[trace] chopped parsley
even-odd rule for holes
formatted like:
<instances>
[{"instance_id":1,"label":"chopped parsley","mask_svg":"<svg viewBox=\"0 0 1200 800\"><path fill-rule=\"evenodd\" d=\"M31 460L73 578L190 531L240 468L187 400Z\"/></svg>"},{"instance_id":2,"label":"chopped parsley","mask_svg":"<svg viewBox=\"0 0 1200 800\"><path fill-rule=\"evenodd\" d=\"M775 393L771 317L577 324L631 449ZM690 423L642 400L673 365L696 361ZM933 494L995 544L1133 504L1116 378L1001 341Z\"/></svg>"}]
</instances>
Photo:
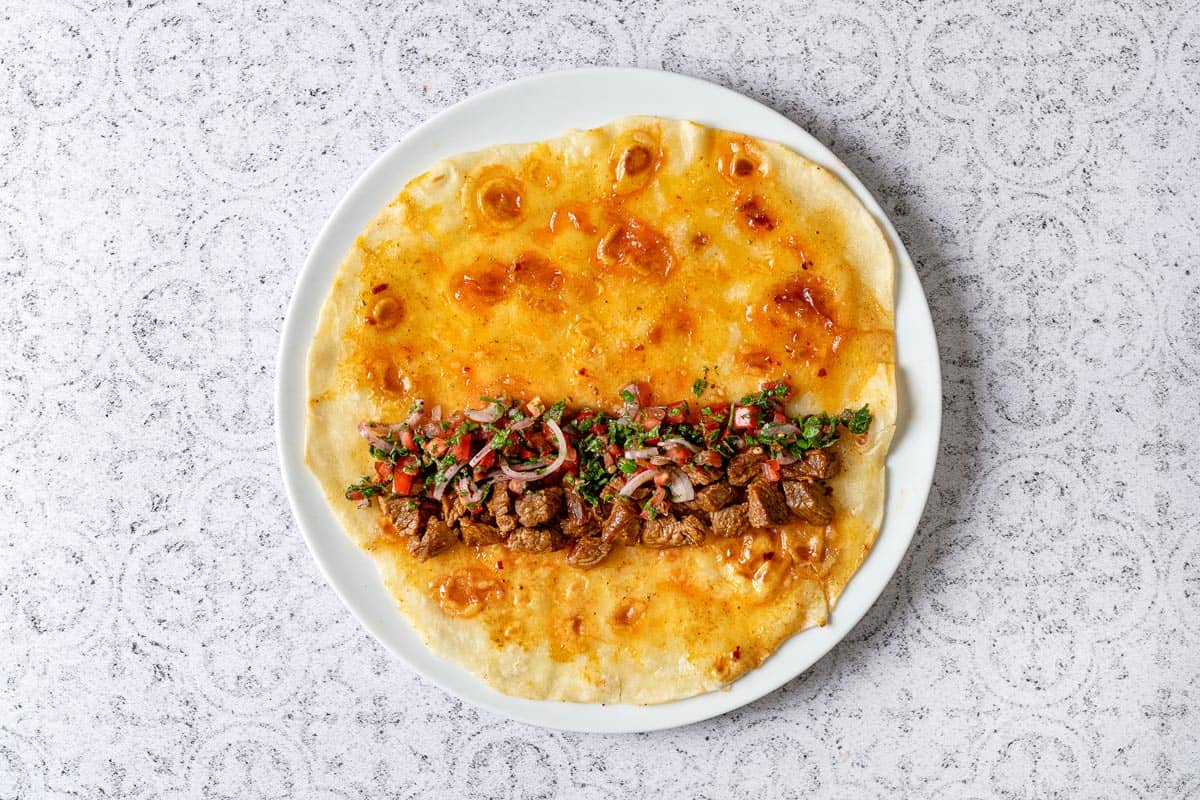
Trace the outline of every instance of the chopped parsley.
<instances>
[{"instance_id":1,"label":"chopped parsley","mask_svg":"<svg viewBox=\"0 0 1200 800\"><path fill-rule=\"evenodd\" d=\"M798 417L787 416L784 405L791 387L776 381L730 405L725 403L690 408L687 402L643 408L636 415L586 408L569 411L566 397L542 411L540 405L526 407L506 397L481 397L499 413L495 423L477 423L456 414L456 421L440 420L435 436L426 436L423 426L399 426L373 440L367 447L372 460L392 467L376 466L376 475L364 477L346 489L346 499L361 501L376 496L394 496L393 488L407 488L407 482L394 476L412 476L411 490L404 493L415 503L452 473L467 480L477 500L466 505L475 513L482 513L489 493L499 478L498 464L531 469L551 462L559 452L555 440L534 424L515 431L513 426L529 418L558 422L569 442L565 471L541 480L571 486L592 506L609 500L624 479L644 468L635 460L623 457L625 451L662 447L665 440L680 439L729 459L750 446L766 446L775 458L786 454L799 459L808 451L835 445L843 429L858 437L868 431L873 418L868 405L831 415L825 412ZM750 425L733 427L738 406L757 407ZM708 370L691 385L698 399L709 390ZM636 405L639 400L631 387L618 393L625 404ZM491 452L474 467L462 465L486 446ZM418 399L409 414L422 414L426 405ZM643 507L650 519L659 511L653 503Z\"/></svg>"}]
</instances>

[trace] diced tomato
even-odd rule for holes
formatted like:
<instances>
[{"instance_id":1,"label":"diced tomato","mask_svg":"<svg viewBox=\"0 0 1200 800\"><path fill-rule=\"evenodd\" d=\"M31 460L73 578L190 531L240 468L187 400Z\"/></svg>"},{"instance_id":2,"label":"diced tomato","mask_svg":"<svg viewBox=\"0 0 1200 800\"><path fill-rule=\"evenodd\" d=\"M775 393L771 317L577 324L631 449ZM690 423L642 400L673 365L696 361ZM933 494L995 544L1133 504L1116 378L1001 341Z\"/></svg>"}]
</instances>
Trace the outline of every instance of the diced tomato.
<instances>
[{"instance_id":1,"label":"diced tomato","mask_svg":"<svg viewBox=\"0 0 1200 800\"><path fill-rule=\"evenodd\" d=\"M399 434L400 442L403 448L409 452L415 452L417 448L415 443L414 436L410 428L404 427Z\"/></svg>"},{"instance_id":2,"label":"diced tomato","mask_svg":"<svg viewBox=\"0 0 1200 800\"><path fill-rule=\"evenodd\" d=\"M730 404L720 404L709 407L710 414L702 414L700 422L701 426L706 430L715 430L724 426L728 416Z\"/></svg>"},{"instance_id":3,"label":"diced tomato","mask_svg":"<svg viewBox=\"0 0 1200 800\"><path fill-rule=\"evenodd\" d=\"M745 430L757 426L759 419L760 412L758 408L754 406L736 406L734 410L733 425L734 429Z\"/></svg>"},{"instance_id":4,"label":"diced tomato","mask_svg":"<svg viewBox=\"0 0 1200 800\"><path fill-rule=\"evenodd\" d=\"M686 402L680 402L667 408L666 413L666 421L673 424L678 424L683 423L686 419L688 411L688 406Z\"/></svg>"},{"instance_id":5,"label":"diced tomato","mask_svg":"<svg viewBox=\"0 0 1200 800\"><path fill-rule=\"evenodd\" d=\"M461 433L457 444L453 446L451 451L454 457L457 462L465 462L469 460L471 453L471 435L468 433Z\"/></svg>"},{"instance_id":6,"label":"diced tomato","mask_svg":"<svg viewBox=\"0 0 1200 800\"><path fill-rule=\"evenodd\" d=\"M776 410L773 415L773 419L774 423L779 424L785 424L789 422L788 418L782 411Z\"/></svg>"},{"instance_id":7,"label":"diced tomato","mask_svg":"<svg viewBox=\"0 0 1200 800\"><path fill-rule=\"evenodd\" d=\"M646 430L652 429L661 424L667 415L666 409L659 407L652 407L648 408L644 408L640 411L641 423Z\"/></svg>"},{"instance_id":8,"label":"diced tomato","mask_svg":"<svg viewBox=\"0 0 1200 800\"><path fill-rule=\"evenodd\" d=\"M655 485L661 487L667 485L670 481L671 477L669 473L663 469L655 473L654 481Z\"/></svg>"},{"instance_id":9,"label":"diced tomato","mask_svg":"<svg viewBox=\"0 0 1200 800\"><path fill-rule=\"evenodd\" d=\"M769 482L779 482L781 479L781 469L778 461L773 459L762 463L761 468L764 478Z\"/></svg>"},{"instance_id":10,"label":"diced tomato","mask_svg":"<svg viewBox=\"0 0 1200 800\"><path fill-rule=\"evenodd\" d=\"M692 452L683 447L675 445L668 445L665 451L665 455L675 463L681 466L688 464L692 458Z\"/></svg>"},{"instance_id":11,"label":"diced tomato","mask_svg":"<svg viewBox=\"0 0 1200 800\"><path fill-rule=\"evenodd\" d=\"M568 443L565 461L564 462L564 466L574 466L578 464L578 452L574 446Z\"/></svg>"},{"instance_id":12,"label":"diced tomato","mask_svg":"<svg viewBox=\"0 0 1200 800\"><path fill-rule=\"evenodd\" d=\"M668 509L668 505L666 499L666 490L665 486L658 486L647 504L648 509L652 509L657 514L664 514ZM644 519L649 517L648 511L643 511L641 515Z\"/></svg>"},{"instance_id":13,"label":"diced tomato","mask_svg":"<svg viewBox=\"0 0 1200 800\"><path fill-rule=\"evenodd\" d=\"M363 493L358 490L354 490L347 493L347 498L351 500L363 500Z\"/></svg>"},{"instance_id":14,"label":"diced tomato","mask_svg":"<svg viewBox=\"0 0 1200 800\"><path fill-rule=\"evenodd\" d=\"M406 496L411 494L414 479L413 475L402 470L396 470L392 477L392 491L396 494Z\"/></svg>"},{"instance_id":15,"label":"diced tomato","mask_svg":"<svg viewBox=\"0 0 1200 800\"><path fill-rule=\"evenodd\" d=\"M603 437L607 436L609 431L607 425L601 424L592 425L591 432L599 437Z\"/></svg>"},{"instance_id":16,"label":"diced tomato","mask_svg":"<svg viewBox=\"0 0 1200 800\"><path fill-rule=\"evenodd\" d=\"M492 468L495 464L497 456L495 450L489 450L476 464L474 468L474 472L477 477Z\"/></svg>"},{"instance_id":17,"label":"diced tomato","mask_svg":"<svg viewBox=\"0 0 1200 800\"><path fill-rule=\"evenodd\" d=\"M606 452L615 459L619 458L624 454L620 447L614 444L610 444L607 448Z\"/></svg>"},{"instance_id":18,"label":"diced tomato","mask_svg":"<svg viewBox=\"0 0 1200 800\"><path fill-rule=\"evenodd\" d=\"M725 461L719 452L712 450L704 450L694 456L693 462L698 465L702 466L721 467Z\"/></svg>"},{"instance_id":19,"label":"diced tomato","mask_svg":"<svg viewBox=\"0 0 1200 800\"><path fill-rule=\"evenodd\" d=\"M390 462L376 461L374 463L374 467L378 480L382 482L391 478L393 471L393 466Z\"/></svg>"},{"instance_id":20,"label":"diced tomato","mask_svg":"<svg viewBox=\"0 0 1200 800\"><path fill-rule=\"evenodd\" d=\"M448 445L445 439L441 437L437 437L429 440L424 446L425 451L436 458L441 457L448 450Z\"/></svg>"}]
</instances>

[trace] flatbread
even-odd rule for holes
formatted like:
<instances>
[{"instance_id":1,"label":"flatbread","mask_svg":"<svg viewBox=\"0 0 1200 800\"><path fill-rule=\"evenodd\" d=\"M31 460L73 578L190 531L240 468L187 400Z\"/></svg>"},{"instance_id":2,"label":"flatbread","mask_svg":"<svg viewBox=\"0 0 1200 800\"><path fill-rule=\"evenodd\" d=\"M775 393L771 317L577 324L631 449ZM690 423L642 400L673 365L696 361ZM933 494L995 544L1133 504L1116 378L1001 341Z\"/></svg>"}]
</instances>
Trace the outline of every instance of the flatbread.
<instances>
[{"instance_id":1,"label":"flatbread","mask_svg":"<svg viewBox=\"0 0 1200 800\"><path fill-rule=\"evenodd\" d=\"M796 631L823 623L879 533L884 502L884 461L895 423L893 257L878 224L848 188L830 172L780 145L673 119L633 117L540 143L500 146L445 159L414 179L368 226L340 265L310 349L306 459L348 535L373 556L401 611L434 651L467 667L500 691L528 698L591 702L657 703L718 689L758 665ZM360 420L402 421L416 397L449 409L479 407L481 395L506 394L612 407L618 390L632 380L646 381L662 402L684 399L706 367L714 395L732 400L778 378L794 386L788 413L836 412L869 403L875 419L867 434L838 443L845 468L831 482L837 516L825 529L800 524L678 549L623 548L591 571L568 566L563 551L535 554L460 545L425 562L415 560L374 509L362 510L343 498L344 488L370 469L370 458L355 429Z\"/></svg>"}]
</instances>

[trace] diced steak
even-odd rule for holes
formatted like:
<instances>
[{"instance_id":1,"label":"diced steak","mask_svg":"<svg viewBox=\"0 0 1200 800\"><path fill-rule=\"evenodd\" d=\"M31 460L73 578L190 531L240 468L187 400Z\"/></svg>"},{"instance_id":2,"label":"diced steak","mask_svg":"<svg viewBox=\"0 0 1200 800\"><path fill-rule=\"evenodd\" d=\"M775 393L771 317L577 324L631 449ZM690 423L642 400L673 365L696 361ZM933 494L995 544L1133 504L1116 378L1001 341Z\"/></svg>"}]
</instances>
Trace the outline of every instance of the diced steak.
<instances>
[{"instance_id":1,"label":"diced steak","mask_svg":"<svg viewBox=\"0 0 1200 800\"><path fill-rule=\"evenodd\" d=\"M614 499L610 513L604 524L602 534L604 539L616 544L635 545L639 540L641 529L641 521L637 505L628 498L619 496Z\"/></svg>"},{"instance_id":2,"label":"diced steak","mask_svg":"<svg viewBox=\"0 0 1200 800\"><path fill-rule=\"evenodd\" d=\"M796 515L808 523L816 525L826 525L833 520L834 512L833 505L825 493L825 484L819 481L806 480L802 481L783 481L782 485L786 503Z\"/></svg>"},{"instance_id":3,"label":"diced steak","mask_svg":"<svg viewBox=\"0 0 1200 800\"><path fill-rule=\"evenodd\" d=\"M711 514L711 527L716 536L725 538L742 536L750 527L747 502L723 508Z\"/></svg>"},{"instance_id":4,"label":"diced steak","mask_svg":"<svg viewBox=\"0 0 1200 800\"><path fill-rule=\"evenodd\" d=\"M626 477L621 474L616 474L601 491L601 500L605 502L610 502L619 495L626 482Z\"/></svg>"},{"instance_id":5,"label":"diced steak","mask_svg":"<svg viewBox=\"0 0 1200 800\"><path fill-rule=\"evenodd\" d=\"M540 490L528 490L517 498L515 503L516 513L521 525L527 527L532 527L545 524L556 518L563 506L563 490L559 488L548 488Z\"/></svg>"},{"instance_id":6,"label":"diced steak","mask_svg":"<svg viewBox=\"0 0 1200 800\"><path fill-rule=\"evenodd\" d=\"M733 457L728 463L727 475L729 483L735 486L746 486L761 475L760 464L767 460L767 455L762 447L752 447Z\"/></svg>"},{"instance_id":7,"label":"diced steak","mask_svg":"<svg viewBox=\"0 0 1200 800\"><path fill-rule=\"evenodd\" d=\"M683 472L695 486L705 486L718 480L721 476L721 472L720 468L705 465L687 464L681 468Z\"/></svg>"},{"instance_id":8,"label":"diced steak","mask_svg":"<svg viewBox=\"0 0 1200 800\"><path fill-rule=\"evenodd\" d=\"M505 537L495 526L475 521L468 517L463 517L460 522L460 529L463 542L469 546L477 547L501 543L505 541Z\"/></svg>"},{"instance_id":9,"label":"diced steak","mask_svg":"<svg viewBox=\"0 0 1200 800\"><path fill-rule=\"evenodd\" d=\"M398 533L404 536L419 537L424 533L427 521L430 515L430 510L413 498L399 497L385 498L381 497L379 502L382 510L391 520Z\"/></svg>"},{"instance_id":10,"label":"diced steak","mask_svg":"<svg viewBox=\"0 0 1200 800\"><path fill-rule=\"evenodd\" d=\"M544 528L519 527L508 536L507 545L511 550L538 553L549 552L562 545L563 538L558 531Z\"/></svg>"},{"instance_id":11,"label":"diced steak","mask_svg":"<svg viewBox=\"0 0 1200 800\"><path fill-rule=\"evenodd\" d=\"M567 558L568 563L583 569L588 569L601 563L612 551L615 543L598 536L586 536L575 541L571 551Z\"/></svg>"},{"instance_id":12,"label":"diced steak","mask_svg":"<svg viewBox=\"0 0 1200 800\"><path fill-rule=\"evenodd\" d=\"M726 482L722 481L698 490L693 500L679 504L688 511L702 511L711 513L725 507L734 501L738 491Z\"/></svg>"},{"instance_id":13,"label":"diced steak","mask_svg":"<svg viewBox=\"0 0 1200 800\"><path fill-rule=\"evenodd\" d=\"M518 525L518 521L513 511L512 497L503 483L497 483L489 500L487 506L495 521L496 526L500 532L507 534L516 529Z\"/></svg>"},{"instance_id":14,"label":"diced steak","mask_svg":"<svg viewBox=\"0 0 1200 800\"><path fill-rule=\"evenodd\" d=\"M452 527L458 523L460 519L467 515L467 507L465 501L455 492L447 492L443 497L441 502L442 518L446 523Z\"/></svg>"},{"instance_id":15,"label":"diced steak","mask_svg":"<svg viewBox=\"0 0 1200 800\"><path fill-rule=\"evenodd\" d=\"M759 528L786 523L790 515L784 495L778 483L759 480L750 484L747 490L748 517L751 525Z\"/></svg>"},{"instance_id":16,"label":"diced steak","mask_svg":"<svg viewBox=\"0 0 1200 800\"><path fill-rule=\"evenodd\" d=\"M419 560L423 561L434 556L452 546L457 540L457 533L443 521L435 518L430 520L423 535L418 539L410 540L409 545L410 552Z\"/></svg>"},{"instance_id":17,"label":"diced steak","mask_svg":"<svg viewBox=\"0 0 1200 800\"><path fill-rule=\"evenodd\" d=\"M642 537L643 544L654 547L673 547L702 544L706 535L706 529L702 522L694 516L679 518L669 515L656 517L646 522L643 528Z\"/></svg>"},{"instance_id":18,"label":"diced steak","mask_svg":"<svg viewBox=\"0 0 1200 800\"><path fill-rule=\"evenodd\" d=\"M563 532L570 538L577 539L600 532L600 522L591 506L576 489L566 486L563 491L565 510L565 515L561 524Z\"/></svg>"},{"instance_id":19,"label":"diced steak","mask_svg":"<svg viewBox=\"0 0 1200 800\"><path fill-rule=\"evenodd\" d=\"M812 478L824 480L834 477L839 471L840 467L837 451L830 449L814 449L804 453L802 458L794 463L783 466L781 470L783 477L788 480L801 480L807 478Z\"/></svg>"}]
</instances>

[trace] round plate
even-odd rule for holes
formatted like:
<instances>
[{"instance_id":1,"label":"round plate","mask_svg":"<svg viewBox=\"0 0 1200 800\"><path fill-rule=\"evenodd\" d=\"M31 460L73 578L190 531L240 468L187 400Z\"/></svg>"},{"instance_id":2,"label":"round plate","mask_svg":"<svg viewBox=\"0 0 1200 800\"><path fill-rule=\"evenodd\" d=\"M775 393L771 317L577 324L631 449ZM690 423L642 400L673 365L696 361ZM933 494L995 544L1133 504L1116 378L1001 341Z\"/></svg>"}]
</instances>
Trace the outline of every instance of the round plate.
<instances>
[{"instance_id":1,"label":"round plate","mask_svg":"<svg viewBox=\"0 0 1200 800\"><path fill-rule=\"evenodd\" d=\"M587 69L552 73L515 81L467 99L420 125L380 157L343 198L317 237L299 278L283 325L276 379L276 434L284 481L297 522L317 563L341 598L368 631L430 681L466 701L513 719L546 727L585 732L643 732L691 723L733 710L768 693L802 673L848 633L876 600L900 563L921 516L933 474L940 432L941 389L938 353L931 319L916 272L891 223L863 185L829 150L782 115L729 89L680 75L635 69ZM414 177L440 158L497 144L549 139L573 128L589 129L628 115L650 115L688 120L779 142L833 171L850 187L883 227L897 260L896 314L898 417L896 436L887 460L887 498L883 528L873 551L849 584L826 626L806 631L787 640L772 657L725 690L653 706L578 704L518 699L497 692L457 664L432 654L398 611L369 557L353 544L334 517L303 460L307 349L315 331L319 312L342 258L371 219Z\"/></svg>"}]
</instances>

